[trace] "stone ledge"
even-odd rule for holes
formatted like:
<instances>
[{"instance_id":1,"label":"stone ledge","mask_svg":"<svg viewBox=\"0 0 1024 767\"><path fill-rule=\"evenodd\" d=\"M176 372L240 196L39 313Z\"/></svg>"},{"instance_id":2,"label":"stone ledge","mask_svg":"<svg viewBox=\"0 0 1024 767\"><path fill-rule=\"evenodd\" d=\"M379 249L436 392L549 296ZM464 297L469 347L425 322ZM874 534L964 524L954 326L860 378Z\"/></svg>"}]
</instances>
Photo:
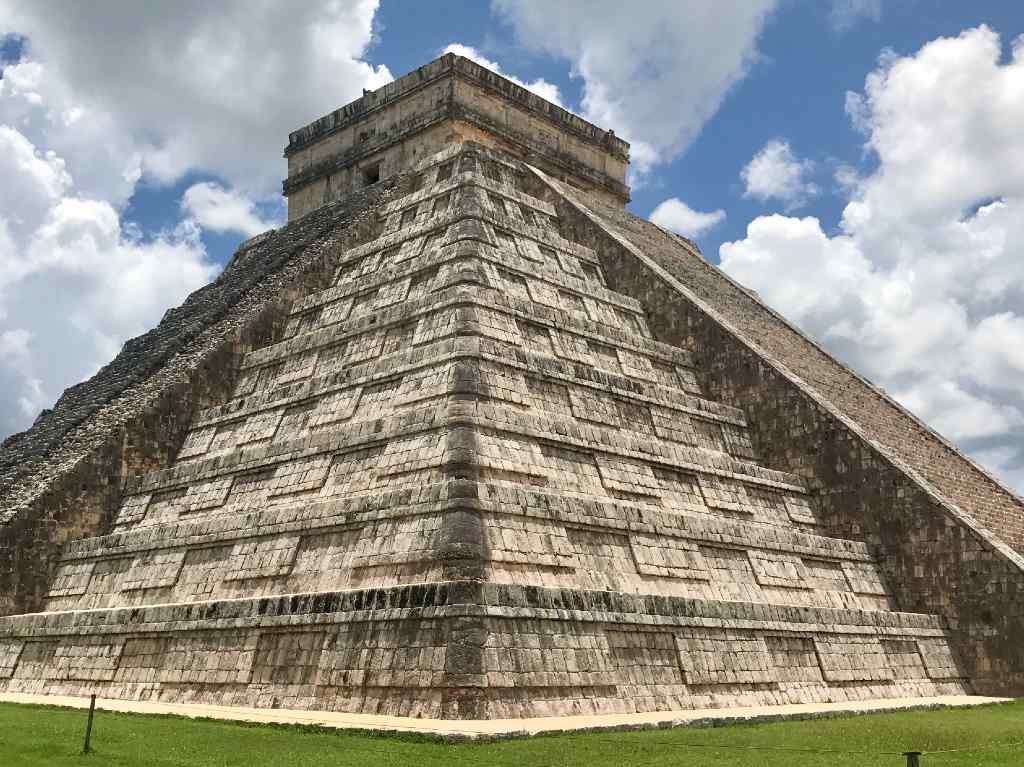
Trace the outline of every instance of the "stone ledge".
<instances>
[{"instance_id":1,"label":"stone ledge","mask_svg":"<svg viewBox=\"0 0 1024 767\"><path fill-rule=\"evenodd\" d=\"M692 353L648 338L634 336L612 325L576 318L567 312L534 302L505 295L495 288L472 285L455 285L407 302L365 312L336 323L262 347L249 353L241 368L247 370L280 361L297 354L321 349L364 334L380 332L392 326L402 325L419 317L437 314L448 309L475 308L522 319L530 323L592 339L604 345L626 350L667 363L689 367L693 365ZM461 334L473 331L473 326L468 324Z\"/></svg>"},{"instance_id":2,"label":"stone ledge","mask_svg":"<svg viewBox=\"0 0 1024 767\"><path fill-rule=\"evenodd\" d=\"M762 467L756 463L714 451L668 442L657 445L661 450L641 449L645 444L629 436L642 436L641 432L626 432L623 436L611 429L595 426L576 429L572 419L528 416L504 406L470 405L445 398L442 408L434 404L412 408L383 417L348 423L339 428L325 429L314 436L276 444L245 447L232 453L197 460L129 478L125 484L125 496L182 488L195 482L272 468L299 460L324 457L382 444L391 440L463 426L479 431L525 436L558 446L567 446L619 458L623 457L704 475L726 478L771 489L781 489L806 494L806 485L799 476ZM419 468L442 465L447 457L439 456Z\"/></svg>"},{"instance_id":3,"label":"stone ledge","mask_svg":"<svg viewBox=\"0 0 1024 767\"><path fill-rule=\"evenodd\" d=\"M193 424L193 429L220 424L265 411L293 405L325 395L367 385L463 359L481 360L509 370L516 370L611 394L618 397L744 428L748 425L743 411L703 397L681 388L648 381L639 381L620 373L575 364L570 361L525 350L519 346L481 334L474 336L451 336L365 362L356 363L341 370L234 399L225 404L211 407L199 412Z\"/></svg>"},{"instance_id":4,"label":"stone ledge","mask_svg":"<svg viewBox=\"0 0 1024 767\"><path fill-rule=\"evenodd\" d=\"M260 626L477 617L512 617L588 623L735 628L777 631L942 637L945 633L940 617L914 613L727 602L615 592L585 591L462 581L448 581L389 588L298 594L148 606L27 614L0 618L0 637L118 634L256 627Z\"/></svg>"},{"instance_id":5,"label":"stone ledge","mask_svg":"<svg viewBox=\"0 0 1024 767\"><path fill-rule=\"evenodd\" d=\"M103 699L98 699L97 710L144 715L170 716L275 725L381 734L411 734L443 741L486 741L544 734L618 732L686 727L698 728L742 724L839 718L860 715L1007 704L1014 701L1010 698L956 695L934 697L720 708L623 714L478 720L450 720L306 710L260 708ZM89 708L90 702L88 697L9 693L0 693L0 702L81 709Z\"/></svg>"},{"instance_id":6,"label":"stone ledge","mask_svg":"<svg viewBox=\"0 0 1024 767\"><path fill-rule=\"evenodd\" d=\"M203 519L161 523L74 542L66 547L60 559L62 563L101 557L118 557L159 549L199 546L288 533L325 534L385 519L403 518L467 508L490 512L545 520L623 534L656 533L708 545L741 546L835 561L873 562L864 543L741 520L652 510L647 506L593 499L578 499L577 509L567 508L574 499L528 489L515 488L526 497L537 499L537 505L524 507L519 504L458 498L452 486L466 480L448 480L444 482L309 503L265 509L240 519L226 514ZM608 510L605 517L593 513L598 507Z\"/></svg>"}]
</instances>

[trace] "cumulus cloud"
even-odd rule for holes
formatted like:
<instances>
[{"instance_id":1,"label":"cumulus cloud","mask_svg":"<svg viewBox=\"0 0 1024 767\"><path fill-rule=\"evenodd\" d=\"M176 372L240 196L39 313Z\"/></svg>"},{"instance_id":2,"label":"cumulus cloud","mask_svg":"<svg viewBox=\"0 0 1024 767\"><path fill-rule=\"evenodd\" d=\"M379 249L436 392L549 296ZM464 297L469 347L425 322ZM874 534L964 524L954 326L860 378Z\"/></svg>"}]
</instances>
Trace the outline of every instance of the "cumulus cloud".
<instances>
[{"instance_id":1,"label":"cumulus cloud","mask_svg":"<svg viewBox=\"0 0 1024 767\"><path fill-rule=\"evenodd\" d=\"M467 58L501 75L507 79L545 99L565 108L561 98L558 86L543 79L539 78L530 82L526 82L504 71L498 63L485 57L474 47L458 43L451 43L442 50L442 54L450 53Z\"/></svg>"},{"instance_id":2,"label":"cumulus cloud","mask_svg":"<svg viewBox=\"0 0 1024 767\"><path fill-rule=\"evenodd\" d=\"M281 152L290 131L359 96L363 87L375 88L393 79L386 67L374 67L362 60L373 39L372 25L377 0L298 4L243 0L212 3L191 0L175 3L122 3L111 0L81 4L44 0L28 3L0 0L0 35L13 32L27 38L27 58L41 66L36 91L49 100L52 114L35 117L49 140L40 142L71 161L83 161L81 154L94 150L105 167L130 179L144 173L159 181L173 181L196 168L216 175L253 196L276 194L284 169ZM6 81L16 66L4 70Z\"/></svg>"},{"instance_id":3,"label":"cumulus cloud","mask_svg":"<svg viewBox=\"0 0 1024 767\"><path fill-rule=\"evenodd\" d=\"M818 187L807 178L814 170L814 163L809 160L800 160L794 155L788 142L776 139L768 142L754 156L741 171L741 177L745 184L744 196L764 201L775 199L782 201L788 209L799 207L819 192Z\"/></svg>"},{"instance_id":4,"label":"cumulus cloud","mask_svg":"<svg viewBox=\"0 0 1024 767\"><path fill-rule=\"evenodd\" d=\"M689 238L696 238L718 225L726 219L726 212L720 208L710 212L703 212L695 210L678 198L669 198L662 202L654 209L649 218L654 224Z\"/></svg>"},{"instance_id":5,"label":"cumulus cloud","mask_svg":"<svg viewBox=\"0 0 1024 767\"><path fill-rule=\"evenodd\" d=\"M218 269L203 248L200 228L251 235L277 223L260 210L280 210L281 151L289 131L391 79L389 71L362 60L373 41L374 0L303 5L234 1L207 3L191 0L171 6L104 1L84 5L0 0L0 41L15 35L19 45L6 47L0 87L0 353L0 436L28 426L40 408L53 402L64 388L88 376L117 352L125 339L153 327L165 310L214 277ZM122 222L121 213L142 179L155 184L178 182L188 172L198 172L219 182L193 185L182 199L180 220L163 231L142 233Z\"/></svg>"},{"instance_id":6,"label":"cumulus cloud","mask_svg":"<svg viewBox=\"0 0 1024 767\"><path fill-rule=\"evenodd\" d=\"M34 374L29 347L31 337L28 331L24 329L0 331L0 361L4 362L0 370L0 381L10 378L18 379L11 382L15 384L6 390L9 396L13 396L17 412L24 417L33 417L44 405L42 382Z\"/></svg>"},{"instance_id":7,"label":"cumulus cloud","mask_svg":"<svg viewBox=\"0 0 1024 767\"><path fill-rule=\"evenodd\" d=\"M5 434L26 427L41 408L55 400L63 387L89 375L116 353L124 340L154 325L165 309L213 277L218 269L208 258L196 227L184 225L144 241L138 233L122 227L118 212L109 202L75 195L75 186L60 157L37 150L24 136L8 126L0 126L0 166L19 168L14 174L0 167L5 180L4 194L22 201L17 205L0 202L0 361L0 389L9 394L0 405L0 431Z\"/></svg>"},{"instance_id":8,"label":"cumulus cloud","mask_svg":"<svg viewBox=\"0 0 1024 767\"><path fill-rule=\"evenodd\" d=\"M998 34L983 25L952 38L937 38L911 56L884 55L878 68L867 76L863 92L846 99L851 118L863 130L878 167L864 175L844 173L850 196L836 233L828 234L817 219L773 215L752 220L743 240L721 245L721 266L884 387L898 399L1024 490L1024 325L1024 132L1024 38L1013 42L1011 58L1004 62Z\"/></svg>"},{"instance_id":9,"label":"cumulus cloud","mask_svg":"<svg viewBox=\"0 0 1024 767\"><path fill-rule=\"evenodd\" d=\"M573 76L583 80L582 116L602 127L611 128L632 144L633 172L641 176L657 163L668 161L685 151L707 120L717 111L730 87L745 75L756 58L756 41L768 14L774 9L777 0L703 0L681 3L671 0L652 0L642 3L623 3L616 0L567 0L554 4L540 0L493 0L493 6L511 25L520 43L571 63Z\"/></svg>"},{"instance_id":10,"label":"cumulus cloud","mask_svg":"<svg viewBox=\"0 0 1024 767\"><path fill-rule=\"evenodd\" d=\"M181 207L183 212L203 228L215 232L238 232L248 238L280 225L280 220L265 220L259 213L253 201L233 190L229 190L218 184L210 182L203 182L190 186L182 196Z\"/></svg>"}]
</instances>

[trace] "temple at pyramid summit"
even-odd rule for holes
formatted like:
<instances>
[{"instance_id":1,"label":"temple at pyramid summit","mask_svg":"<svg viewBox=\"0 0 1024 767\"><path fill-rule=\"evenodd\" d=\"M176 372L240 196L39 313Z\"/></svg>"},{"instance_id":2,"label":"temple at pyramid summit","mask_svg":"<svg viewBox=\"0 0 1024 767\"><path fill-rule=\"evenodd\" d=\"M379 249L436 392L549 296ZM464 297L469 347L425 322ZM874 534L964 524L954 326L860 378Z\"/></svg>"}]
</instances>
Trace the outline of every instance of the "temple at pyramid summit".
<instances>
[{"instance_id":1,"label":"temple at pyramid summit","mask_svg":"<svg viewBox=\"0 0 1024 767\"><path fill-rule=\"evenodd\" d=\"M464 58L446 55L290 134L286 150L289 224L243 243L221 276L184 302L0 449L0 694L29 693L464 719L504 718L1024 692L1024 503L983 469L702 257L694 244L626 211L629 144Z\"/></svg>"}]
</instances>

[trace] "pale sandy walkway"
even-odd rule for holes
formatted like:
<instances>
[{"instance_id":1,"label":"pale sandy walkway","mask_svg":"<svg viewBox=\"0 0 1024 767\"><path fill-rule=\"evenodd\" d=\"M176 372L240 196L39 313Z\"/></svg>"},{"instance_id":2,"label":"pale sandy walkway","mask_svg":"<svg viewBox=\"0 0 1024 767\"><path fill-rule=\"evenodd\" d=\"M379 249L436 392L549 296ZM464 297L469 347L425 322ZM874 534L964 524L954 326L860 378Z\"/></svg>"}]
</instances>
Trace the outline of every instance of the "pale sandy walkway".
<instances>
[{"instance_id":1,"label":"pale sandy walkway","mask_svg":"<svg viewBox=\"0 0 1024 767\"><path fill-rule=\"evenodd\" d=\"M479 738L534 734L548 732L602 729L635 729L685 725L711 721L761 721L936 707L969 706L1005 702L1011 699L974 696L946 696L929 698L890 699L855 702L705 709L635 714L622 714L479 721L473 720L440 720L317 711L248 708L195 704L180 704L102 699L97 702L97 709L145 714L167 714L196 718L208 718L251 722L312 725L331 728L422 733L443 736ZM87 708L88 698L21 694L0 694L0 701Z\"/></svg>"}]
</instances>

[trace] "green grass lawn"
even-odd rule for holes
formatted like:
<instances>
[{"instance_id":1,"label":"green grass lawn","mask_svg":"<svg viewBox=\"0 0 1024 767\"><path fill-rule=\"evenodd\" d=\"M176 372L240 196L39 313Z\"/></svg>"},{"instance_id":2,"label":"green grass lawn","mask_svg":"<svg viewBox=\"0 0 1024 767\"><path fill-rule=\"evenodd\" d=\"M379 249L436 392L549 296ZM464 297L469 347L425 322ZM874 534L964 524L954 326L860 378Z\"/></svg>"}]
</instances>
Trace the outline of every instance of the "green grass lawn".
<instances>
[{"instance_id":1,"label":"green grass lawn","mask_svg":"<svg viewBox=\"0 0 1024 767\"><path fill-rule=\"evenodd\" d=\"M881 753L914 750L933 752L954 749L985 749L981 751L926 754L921 767L1024 765L1024 702L967 709L865 715L838 719L636 732L546 736L484 743L445 743L409 736L377 736L163 717L98 712L93 734L93 754L80 755L86 711L0 703L0 765L6 767L49 765L138 766L284 767L357 766L421 767L475 765L526 767L537 765L579 765L587 767L623 767L627 765L751 765L769 767L904 765L905 758Z\"/></svg>"}]
</instances>

